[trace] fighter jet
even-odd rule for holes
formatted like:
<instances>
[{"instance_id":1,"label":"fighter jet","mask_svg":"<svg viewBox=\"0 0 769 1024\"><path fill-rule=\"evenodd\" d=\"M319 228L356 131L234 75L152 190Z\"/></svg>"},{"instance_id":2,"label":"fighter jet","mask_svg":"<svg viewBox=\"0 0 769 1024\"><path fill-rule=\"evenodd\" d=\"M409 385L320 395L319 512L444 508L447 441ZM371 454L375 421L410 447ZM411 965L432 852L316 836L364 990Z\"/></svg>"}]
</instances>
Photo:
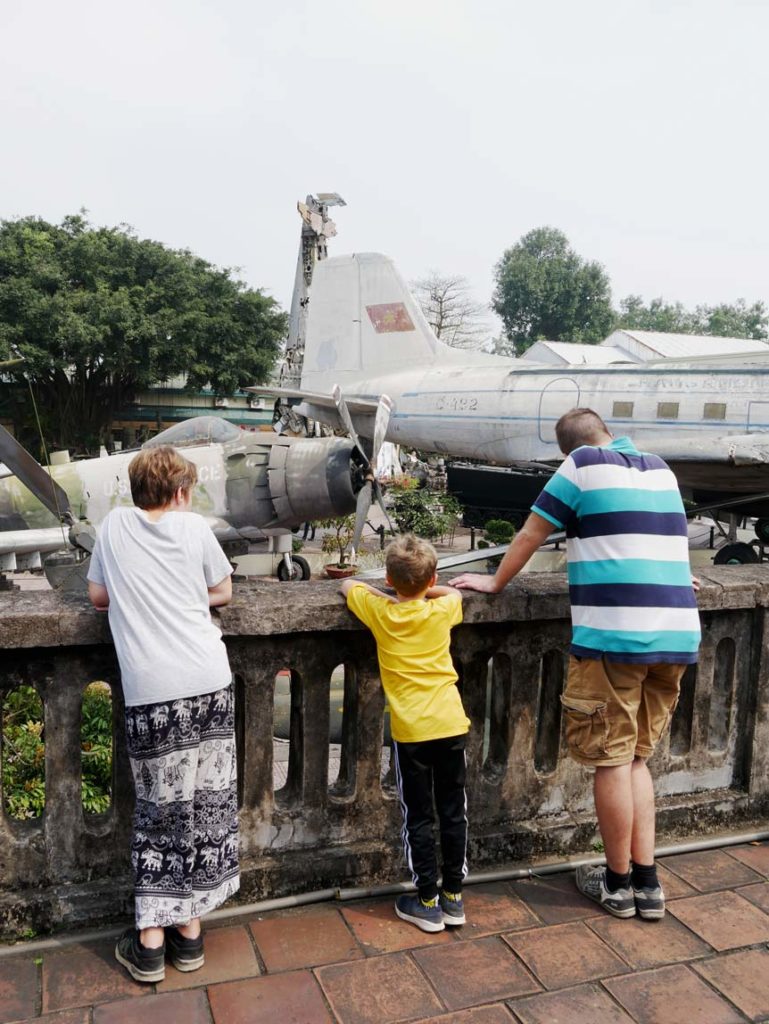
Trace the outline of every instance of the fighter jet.
<instances>
[{"instance_id":1,"label":"fighter jet","mask_svg":"<svg viewBox=\"0 0 769 1024\"><path fill-rule=\"evenodd\" d=\"M558 418L572 406L590 406L603 417L615 435L630 434L638 447L658 453L671 464L685 496L719 509L737 504L742 514L769 516L769 352L705 358L667 359L657 363L554 367L450 348L437 339L391 259L375 252L328 258L315 268L306 325L299 380L277 391L279 415L309 417L338 427L350 420L362 439L374 438L377 406L386 395L391 407L385 439L427 451L501 465L556 465L561 458L553 431ZM765 541L769 542L769 517L760 523ZM359 522L365 518L364 493L359 500ZM249 389L265 395L265 388Z\"/></svg>"},{"instance_id":2,"label":"fighter jet","mask_svg":"<svg viewBox=\"0 0 769 1024\"><path fill-rule=\"evenodd\" d=\"M218 417L202 416L176 424L145 443L144 447L168 444L180 449L198 467L198 482L193 492L192 509L205 517L222 545L242 543L262 536L291 538L286 531L310 519L346 515L356 508L356 493L365 485L368 460L351 439L338 437L300 438L245 431ZM53 466L48 474L7 431L0 427L0 461L6 465L0 472L0 560L0 569L12 569L24 554L52 552L72 547L90 551L98 524L114 506L132 504L127 469L135 451ZM306 561L287 554L277 572L282 579L310 576Z\"/></svg>"}]
</instances>

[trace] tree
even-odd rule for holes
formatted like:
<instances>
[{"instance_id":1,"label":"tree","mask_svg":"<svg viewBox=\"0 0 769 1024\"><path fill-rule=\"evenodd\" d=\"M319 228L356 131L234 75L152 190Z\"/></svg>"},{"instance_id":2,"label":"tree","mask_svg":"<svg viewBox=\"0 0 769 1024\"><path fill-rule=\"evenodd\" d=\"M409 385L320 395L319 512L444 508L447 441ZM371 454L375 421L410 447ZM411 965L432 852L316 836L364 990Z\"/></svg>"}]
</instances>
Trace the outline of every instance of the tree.
<instances>
[{"instance_id":1,"label":"tree","mask_svg":"<svg viewBox=\"0 0 769 1024\"><path fill-rule=\"evenodd\" d=\"M743 298L731 304L723 303L715 306L699 305L692 311L687 310L680 302L666 304L660 296L646 304L639 295L629 295L620 302L620 310L617 327L632 330L640 330L713 336L734 337L763 340L768 338L769 317L764 302L756 302L749 306Z\"/></svg>"},{"instance_id":2,"label":"tree","mask_svg":"<svg viewBox=\"0 0 769 1024\"><path fill-rule=\"evenodd\" d=\"M523 236L518 243L504 253L495 268L496 285L491 306L502 319L508 341L519 355L538 339L574 341L594 343L603 339L612 330L615 315L611 306L610 286L608 277L600 263L586 261L575 252L562 232L551 227L540 227Z\"/></svg>"},{"instance_id":3,"label":"tree","mask_svg":"<svg viewBox=\"0 0 769 1024\"><path fill-rule=\"evenodd\" d=\"M769 317L765 303L758 301L749 306L743 298L731 304L723 303L712 307L700 306L695 308L696 329L693 333L725 337L733 337L763 340L769 339Z\"/></svg>"},{"instance_id":4,"label":"tree","mask_svg":"<svg viewBox=\"0 0 769 1024\"><path fill-rule=\"evenodd\" d=\"M56 445L87 452L108 439L114 412L146 386L186 373L186 387L193 392L208 384L220 396L267 378L286 326L286 318L273 299L233 278L230 270L217 268L187 250L171 250L158 242L139 239L128 226L94 228L82 215L73 215L54 225L35 217L0 221L0 358L18 352L26 359L22 371L31 380L50 440ZM12 369L11 377L23 382L20 371Z\"/></svg>"},{"instance_id":5,"label":"tree","mask_svg":"<svg viewBox=\"0 0 769 1024\"><path fill-rule=\"evenodd\" d=\"M640 295L630 295L621 300L617 327L632 330L654 331L666 333L691 333L691 314L679 303L667 303L660 297L653 299L646 305Z\"/></svg>"},{"instance_id":6,"label":"tree","mask_svg":"<svg viewBox=\"0 0 769 1024\"><path fill-rule=\"evenodd\" d=\"M460 276L443 275L433 270L427 276L412 282L412 289L428 322L439 339L445 343L458 348L471 349L480 348L490 331L484 319L488 308L473 298L467 278Z\"/></svg>"}]
</instances>

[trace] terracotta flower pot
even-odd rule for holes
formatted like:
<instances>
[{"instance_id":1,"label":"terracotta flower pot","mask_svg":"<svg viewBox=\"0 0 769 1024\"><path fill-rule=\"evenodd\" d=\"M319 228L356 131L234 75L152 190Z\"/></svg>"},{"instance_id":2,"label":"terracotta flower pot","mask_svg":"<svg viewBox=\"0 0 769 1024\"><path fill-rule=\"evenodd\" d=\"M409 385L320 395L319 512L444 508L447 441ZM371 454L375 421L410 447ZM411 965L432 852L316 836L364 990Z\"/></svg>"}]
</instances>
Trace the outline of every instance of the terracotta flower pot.
<instances>
[{"instance_id":1,"label":"terracotta flower pot","mask_svg":"<svg viewBox=\"0 0 769 1024\"><path fill-rule=\"evenodd\" d=\"M326 564L324 568L326 576L331 579L344 579L357 573L357 567L349 565L340 566L337 564Z\"/></svg>"}]
</instances>

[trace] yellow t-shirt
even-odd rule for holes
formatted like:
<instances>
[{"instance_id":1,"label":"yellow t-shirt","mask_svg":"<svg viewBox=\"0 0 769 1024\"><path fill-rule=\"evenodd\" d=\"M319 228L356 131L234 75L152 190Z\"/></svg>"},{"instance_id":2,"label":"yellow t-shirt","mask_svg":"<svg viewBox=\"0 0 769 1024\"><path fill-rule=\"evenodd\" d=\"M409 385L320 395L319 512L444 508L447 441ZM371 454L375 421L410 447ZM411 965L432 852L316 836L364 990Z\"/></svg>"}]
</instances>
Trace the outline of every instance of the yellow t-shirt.
<instances>
[{"instance_id":1,"label":"yellow t-shirt","mask_svg":"<svg viewBox=\"0 0 769 1024\"><path fill-rule=\"evenodd\" d=\"M464 711L456 683L457 677L449 652L451 628L462 621L462 600L456 595L394 603L383 596L379 597L362 585L356 585L349 592L347 598L348 607L372 631L377 643L381 680L390 708L392 738L399 742L420 742L464 734L468 731L470 723Z\"/></svg>"}]
</instances>

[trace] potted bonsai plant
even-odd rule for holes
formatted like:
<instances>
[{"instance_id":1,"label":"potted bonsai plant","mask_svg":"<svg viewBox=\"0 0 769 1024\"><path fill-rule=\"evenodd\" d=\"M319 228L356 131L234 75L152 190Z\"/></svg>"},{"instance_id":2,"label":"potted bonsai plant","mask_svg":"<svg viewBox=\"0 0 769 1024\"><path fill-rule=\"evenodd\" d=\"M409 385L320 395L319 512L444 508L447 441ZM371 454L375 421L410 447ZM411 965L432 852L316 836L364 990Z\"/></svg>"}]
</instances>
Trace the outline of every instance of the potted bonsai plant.
<instances>
[{"instance_id":1,"label":"potted bonsai plant","mask_svg":"<svg viewBox=\"0 0 769 1024\"><path fill-rule=\"evenodd\" d=\"M324 553L336 556L336 561L331 561L324 566L325 572L328 578L339 579L352 575L357 571L357 567L350 562L350 553L349 548L354 535L355 523L355 513L346 516L321 520L319 525L324 528L325 532L321 543L321 549Z\"/></svg>"}]
</instances>

